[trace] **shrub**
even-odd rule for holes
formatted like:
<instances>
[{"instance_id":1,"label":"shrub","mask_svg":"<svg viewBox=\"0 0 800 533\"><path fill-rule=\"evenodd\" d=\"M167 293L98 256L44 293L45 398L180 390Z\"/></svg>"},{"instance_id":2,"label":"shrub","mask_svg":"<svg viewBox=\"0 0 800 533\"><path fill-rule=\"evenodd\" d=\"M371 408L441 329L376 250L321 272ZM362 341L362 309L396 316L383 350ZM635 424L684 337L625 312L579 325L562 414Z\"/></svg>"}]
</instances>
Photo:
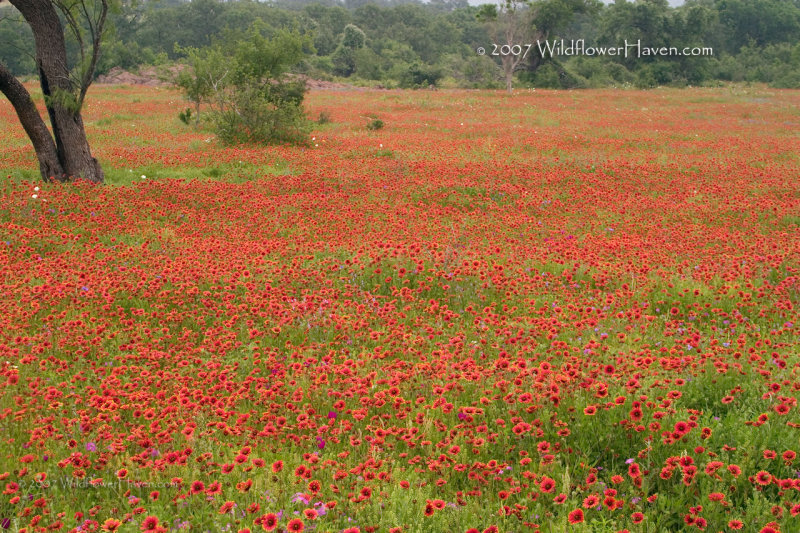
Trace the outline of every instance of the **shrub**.
<instances>
[{"instance_id":1,"label":"shrub","mask_svg":"<svg viewBox=\"0 0 800 533\"><path fill-rule=\"evenodd\" d=\"M240 87L231 97L226 108L216 112L212 116L218 138L225 144L275 144L284 143L301 144L305 142L310 131L310 122L305 118L302 106L290 100L265 98L263 91L258 87Z\"/></svg>"},{"instance_id":2,"label":"shrub","mask_svg":"<svg viewBox=\"0 0 800 533\"><path fill-rule=\"evenodd\" d=\"M192 116L192 109L190 108L186 108L185 110L180 112L178 116L179 118L183 123L188 125L190 123Z\"/></svg>"},{"instance_id":3,"label":"shrub","mask_svg":"<svg viewBox=\"0 0 800 533\"><path fill-rule=\"evenodd\" d=\"M302 105L307 88L304 81L289 78L285 72L303 59L305 49L310 43L309 38L296 32L279 31L269 38L262 35L263 25L258 19L242 39L202 49L184 49L191 67L182 73L177 82L189 100L195 103L198 114L201 102L210 105L210 119L220 140L226 144L249 143L265 144L305 142L310 131L310 122L305 116Z\"/></svg>"},{"instance_id":4,"label":"shrub","mask_svg":"<svg viewBox=\"0 0 800 533\"><path fill-rule=\"evenodd\" d=\"M420 62L415 62L400 76L400 86L404 88L417 88L435 86L443 74L439 68L427 65Z\"/></svg>"},{"instance_id":5,"label":"shrub","mask_svg":"<svg viewBox=\"0 0 800 533\"><path fill-rule=\"evenodd\" d=\"M329 112L325 111L321 111L318 116L317 121L316 119L317 124L322 125L327 124L332 122L331 116Z\"/></svg>"}]
</instances>

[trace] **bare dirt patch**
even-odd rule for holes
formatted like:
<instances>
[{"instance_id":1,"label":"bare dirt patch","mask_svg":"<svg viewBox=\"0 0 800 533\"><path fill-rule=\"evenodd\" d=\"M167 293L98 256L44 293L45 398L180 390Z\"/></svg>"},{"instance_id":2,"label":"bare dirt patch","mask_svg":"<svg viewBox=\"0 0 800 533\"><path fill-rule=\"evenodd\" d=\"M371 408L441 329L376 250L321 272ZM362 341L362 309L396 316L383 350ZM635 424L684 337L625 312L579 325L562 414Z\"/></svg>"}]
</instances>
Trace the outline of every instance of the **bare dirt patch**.
<instances>
[{"instance_id":1,"label":"bare dirt patch","mask_svg":"<svg viewBox=\"0 0 800 533\"><path fill-rule=\"evenodd\" d=\"M181 69L177 67L162 68L156 67L144 67L136 73L130 72L118 67L114 67L106 74L99 76L94 83L113 85L131 85L152 86L150 87L171 85L175 76Z\"/></svg>"}]
</instances>

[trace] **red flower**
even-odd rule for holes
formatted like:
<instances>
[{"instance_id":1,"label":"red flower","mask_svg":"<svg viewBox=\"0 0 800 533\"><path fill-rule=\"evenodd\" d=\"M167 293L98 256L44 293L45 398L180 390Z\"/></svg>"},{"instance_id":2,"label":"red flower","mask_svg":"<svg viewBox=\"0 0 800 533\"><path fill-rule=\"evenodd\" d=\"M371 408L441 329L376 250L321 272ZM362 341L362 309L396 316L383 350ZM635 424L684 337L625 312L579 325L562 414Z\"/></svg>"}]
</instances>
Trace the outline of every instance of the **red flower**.
<instances>
[{"instance_id":1,"label":"red flower","mask_svg":"<svg viewBox=\"0 0 800 533\"><path fill-rule=\"evenodd\" d=\"M159 521L158 517L154 516L147 516L143 521L141 527L141 531L150 531L155 530L158 525Z\"/></svg>"},{"instance_id":2,"label":"red flower","mask_svg":"<svg viewBox=\"0 0 800 533\"><path fill-rule=\"evenodd\" d=\"M304 524L302 520L298 518L293 518L295 519L290 520L287 526L287 530L292 533L301 533L304 529Z\"/></svg>"},{"instance_id":3,"label":"red flower","mask_svg":"<svg viewBox=\"0 0 800 533\"><path fill-rule=\"evenodd\" d=\"M276 514L272 513L267 513L269 514L264 515L261 520L261 524L264 530L269 531L273 531L276 527L278 522L278 518Z\"/></svg>"},{"instance_id":4,"label":"red flower","mask_svg":"<svg viewBox=\"0 0 800 533\"><path fill-rule=\"evenodd\" d=\"M555 487L555 481L550 478L545 476L540 483L540 490L543 492L548 493L552 491Z\"/></svg>"},{"instance_id":5,"label":"red flower","mask_svg":"<svg viewBox=\"0 0 800 533\"><path fill-rule=\"evenodd\" d=\"M759 471L755 477L755 482L762 486L766 486L770 484L772 479L772 475L765 471Z\"/></svg>"},{"instance_id":6,"label":"red flower","mask_svg":"<svg viewBox=\"0 0 800 533\"><path fill-rule=\"evenodd\" d=\"M580 523L584 521L584 514L582 509L575 509L568 514L568 520L570 524L575 524Z\"/></svg>"},{"instance_id":7,"label":"red flower","mask_svg":"<svg viewBox=\"0 0 800 533\"><path fill-rule=\"evenodd\" d=\"M109 518L103 523L102 528L105 532L114 533L118 529L122 522L113 518Z\"/></svg>"}]
</instances>

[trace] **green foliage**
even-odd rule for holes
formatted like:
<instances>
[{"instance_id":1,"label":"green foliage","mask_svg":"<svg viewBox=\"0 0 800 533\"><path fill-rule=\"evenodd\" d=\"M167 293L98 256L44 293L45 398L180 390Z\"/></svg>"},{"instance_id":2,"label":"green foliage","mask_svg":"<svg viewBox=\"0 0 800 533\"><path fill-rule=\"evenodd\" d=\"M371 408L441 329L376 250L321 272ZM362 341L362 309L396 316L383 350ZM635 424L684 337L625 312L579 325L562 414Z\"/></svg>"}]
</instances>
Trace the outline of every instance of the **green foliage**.
<instances>
[{"instance_id":1,"label":"green foliage","mask_svg":"<svg viewBox=\"0 0 800 533\"><path fill-rule=\"evenodd\" d=\"M77 94L74 92L57 88L53 88L51 94L43 96L47 107L57 106L76 114L80 111L80 105Z\"/></svg>"},{"instance_id":2,"label":"green foliage","mask_svg":"<svg viewBox=\"0 0 800 533\"><path fill-rule=\"evenodd\" d=\"M414 62L401 76L399 82L401 87L406 88L419 88L433 86L442 78L442 72L439 68L426 65L420 62Z\"/></svg>"},{"instance_id":3,"label":"green foliage","mask_svg":"<svg viewBox=\"0 0 800 533\"><path fill-rule=\"evenodd\" d=\"M192 109L190 108L186 108L185 110L180 112L178 116L179 116L179 118L183 123L188 125L190 123L192 116Z\"/></svg>"},{"instance_id":4,"label":"green foliage","mask_svg":"<svg viewBox=\"0 0 800 533\"><path fill-rule=\"evenodd\" d=\"M559 89L564 88L570 89L577 88L586 88L590 86L588 80L579 74L570 69L565 65L555 62L547 62L540 68L535 71L532 75L528 73L521 73L520 78L534 87Z\"/></svg>"},{"instance_id":5,"label":"green foliage","mask_svg":"<svg viewBox=\"0 0 800 533\"><path fill-rule=\"evenodd\" d=\"M483 22L493 21L498 18L498 10L497 5L493 4L484 4L480 6L480 7L476 16L477 19Z\"/></svg>"},{"instance_id":6,"label":"green foliage","mask_svg":"<svg viewBox=\"0 0 800 533\"><path fill-rule=\"evenodd\" d=\"M176 45L176 50L185 55L189 67L181 71L177 76L176 83L189 101L195 104L199 120L200 106L204 103L211 103L213 98L219 103L232 76L231 66L222 48L218 46L201 49L191 48L182 49Z\"/></svg>"},{"instance_id":7,"label":"green foliage","mask_svg":"<svg viewBox=\"0 0 800 533\"><path fill-rule=\"evenodd\" d=\"M738 82L743 81L769 83L776 88L800 88L800 44L781 43L764 47L759 47L752 42L742 47L739 54L735 56L729 55L722 58L713 66L714 76L719 79Z\"/></svg>"},{"instance_id":8,"label":"green foliage","mask_svg":"<svg viewBox=\"0 0 800 533\"><path fill-rule=\"evenodd\" d=\"M384 127L384 123L383 120L377 118L373 118L366 126L368 130L374 131L382 129Z\"/></svg>"},{"instance_id":9,"label":"green foliage","mask_svg":"<svg viewBox=\"0 0 800 533\"><path fill-rule=\"evenodd\" d=\"M203 102L211 107L210 120L220 140L227 144L250 143L267 144L304 142L310 130L310 123L305 117L302 105L306 89L304 82L292 79L286 75L289 68L302 60L307 49L311 47L310 37L294 31L279 30L268 37L264 22L257 19L241 40L232 40L201 49L177 49L187 57L189 68L180 73L177 80L185 95L198 109Z\"/></svg>"},{"instance_id":10,"label":"green foliage","mask_svg":"<svg viewBox=\"0 0 800 533\"><path fill-rule=\"evenodd\" d=\"M105 74L115 67L121 68L125 70L133 70L142 65L151 65L159 63L159 56L149 47L142 47L139 43L135 42L127 43L115 38L104 43L103 50L98 63L97 74Z\"/></svg>"},{"instance_id":11,"label":"green foliage","mask_svg":"<svg viewBox=\"0 0 800 533\"><path fill-rule=\"evenodd\" d=\"M230 98L225 108L213 114L213 120L218 137L224 144L271 144L286 143L301 144L306 141L310 128L301 106L296 104L291 98L283 99L267 93L258 84L248 83L237 88ZM281 89L278 93L285 92Z\"/></svg>"},{"instance_id":12,"label":"green foliage","mask_svg":"<svg viewBox=\"0 0 800 533\"><path fill-rule=\"evenodd\" d=\"M357 26L353 24L348 24L344 29L341 42L341 46L355 50L365 47L366 37L363 31Z\"/></svg>"},{"instance_id":13,"label":"green foliage","mask_svg":"<svg viewBox=\"0 0 800 533\"><path fill-rule=\"evenodd\" d=\"M288 60L298 49L272 49L272 59L279 64L299 65L293 70L318 79L345 77L354 82L377 82L390 87L430 86L431 75L448 86L475 87L496 87L501 61L497 56L475 54L478 46L490 51L492 44L503 36L490 31L512 13L525 31L514 42L533 42L537 39L584 39L587 46L614 46L639 40L646 46L713 47L713 57L556 57L562 66L535 73L551 60L533 52L512 68L521 82L557 87L597 87L629 83L644 87L663 85L698 85L718 80L737 80L767 83L777 87L797 87L800 74L793 51L800 31L800 6L796 0L696 0L674 8L664 0L633 1L621 0L606 4L595 0L535 0L473 6L459 0L416 3L349 1L341 5L323 5L309 1L266 2L202 0L183 2L173 1L127 3L109 16L113 31L108 34L96 73L104 73L116 66L128 70L169 60L194 62L187 52L236 40L257 39L239 53L267 56L266 43L288 29L308 39L301 47L307 57L298 63ZM16 75L35 74L32 36L26 24L16 22L13 8L5 8L11 16L0 16L0 59ZM77 40L68 40L70 63L76 66L76 80L87 66L86 57L82 63ZM218 65L228 66L229 55ZM85 27L77 31L86 37Z\"/></svg>"},{"instance_id":14,"label":"green foliage","mask_svg":"<svg viewBox=\"0 0 800 533\"><path fill-rule=\"evenodd\" d=\"M35 61L30 51L34 49L34 38L29 26L24 22L18 14L3 16L3 11L7 11L11 8L0 8L0 46L0 60L9 70L13 74L18 76L31 75L36 73Z\"/></svg>"},{"instance_id":15,"label":"green foliage","mask_svg":"<svg viewBox=\"0 0 800 533\"><path fill-rule=\"evenodd\" d=\"M270 38L264 37L267 28L261 19L257 19L242 39L235 42L227 47L232 50L235 68L233 78L234 84L259 80L263 83L270 79L277 79L287 72L289 68L302 60L306 49L311 47L310 38L295 31L279 30Z\"/></svg>"},{"instance_id":16,"label":"green foliage","mask_svg":"<svg viewBox=\"0 0 800 533\"><path fill-rule=\"evenodd\" d=\"M752 41L758 46L797 41L797 37L800 33L800 6L795 2L783 0L719 0L717 5L720 22L723 26L729 39L729 45L734 49Z\"/></svg>"},{"instance_id":17,"label":"green foliage","mask_svg":"<svg viewBox=\"0 0 800 533\"><path fill-rule=\"evenodd\" d=\"M340 76L349 77L354 73L356 69L355 50L340 45L331 57L333 68L333 73Z\"/></svg>"}]
</instances>

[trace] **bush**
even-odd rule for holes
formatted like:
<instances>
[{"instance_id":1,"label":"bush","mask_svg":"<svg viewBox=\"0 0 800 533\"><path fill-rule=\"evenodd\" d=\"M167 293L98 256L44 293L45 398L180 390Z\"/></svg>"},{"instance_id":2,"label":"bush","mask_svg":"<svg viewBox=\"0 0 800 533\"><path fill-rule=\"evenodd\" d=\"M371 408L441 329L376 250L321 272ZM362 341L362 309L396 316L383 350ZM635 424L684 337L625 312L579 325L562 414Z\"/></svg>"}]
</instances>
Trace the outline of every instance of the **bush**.
<instances>
[{"instance_id":1,"label":"bush","mask_svg":"<svg viewBox=\"0 0 800 533\"><path fill-rule=\"evenodd\" d=\"M432 66L426 65L420 62L415 62L400 76L400 87L405 88L419 88L433 86L441 79L442 73L440 69Z\"/></svg>"},{"instance_id":2,"label":"bush","mask_svg":"<svg viewBox=\"0 0 800 533\"><path fill-rule=\"evenodd\" d=\"M143 65L151 65L155 64L159 61L159 57L149 47L141 47L137 42L127 43L118 40L114 40L104 44L102 53L100 57L96 71L97 75L105 74L114 67L118 67L128 71L134 70Z\"/></svg>"},{"instance_id":3,"label":"bush","mask_svg":"<svg viewBox=\"0 0 800 533\"><path fill-rule=\"evenodd\" d=\"M558 69L550 62L546 62L533 73L523 72L519 74L520 80L524 83L529 83L535 87L544 88L552 88L554 89L561 88L561 85L558 73Z\"/></svg>"},{"instance_id":4,"label":"bush","mask_svg":"<svg viewBox=\"0 0 800 533\"><path fill-rule=\"evenodd\" d=\"M305 142L310 131L310 125L304 114L302 107L288 100L271 101L263 96L263 92L257 87L241 87L232 97L228 107L213 114L212 118L218 138L225 144L240 144L244 143L267 144L289 143L300 144Z\"/></svg>"},{"instance_id":5,"label":"bush","mask_svg":"<svg viewBox=\"0 0 800 533\"><path fill-rule=\"evenodd\" d=\"M178 83L189 100L195 103L197 113L202 102L211 106L210 119L220 140L225 144L248 143L268 144L283 143L304 143L311 129L310 121L306 118L302 106L306 90L305 82L291 79L285 74L289 67L297 64L303 59L305 46L310 45L310 39L295 32L277 31L270 40L262 35L263 24L257 21L243 39L199 50L193 49L182 50L188 57L191 68L181 73Z\"/></svg>"},{"instance_id":6,"label":"bush","mask_svg":"<svg viewBox=\"0 0 800 533\"><path fill-rule=\"evenodd\" d=\"M331 123L332 121L330 113L326 111L321 111L318 116L316 123L320 125Z\"/></svg>"},{"instance_id":7,"label":"bush","mask_svg":"<svg viewBox=\"0 0 800 533\"><path fill-rule=\"evenodd\" d=\"M579 56L570 59L565 64L565 68L586 80L587 87L594 88L599 88L630 83L634 82L634 76L621 64L601 58L588 58Z\"/></svg>"},{"instance_id":8,"label":"bush","mask_svg":"<svg viewBox=\"0 0 800 533\"><path fill-rule=\"evenodd\" d=\"M187 125L190 123L192 116L192 109L187 107L184 111L180 112L178 116L181 121L182 122Z\"/></svg>"},{"instance_id":9,"label":"bush","mask_svg":"<svg viewBox=\"0 0 800 533\"><path fill-rule=\"evenodd\" d=\"M376 119L371 120L367 125L367 129L373 131L382 129L384 126L384 122L380 119L374 118Z\"/></svg>"}]
</instances>

